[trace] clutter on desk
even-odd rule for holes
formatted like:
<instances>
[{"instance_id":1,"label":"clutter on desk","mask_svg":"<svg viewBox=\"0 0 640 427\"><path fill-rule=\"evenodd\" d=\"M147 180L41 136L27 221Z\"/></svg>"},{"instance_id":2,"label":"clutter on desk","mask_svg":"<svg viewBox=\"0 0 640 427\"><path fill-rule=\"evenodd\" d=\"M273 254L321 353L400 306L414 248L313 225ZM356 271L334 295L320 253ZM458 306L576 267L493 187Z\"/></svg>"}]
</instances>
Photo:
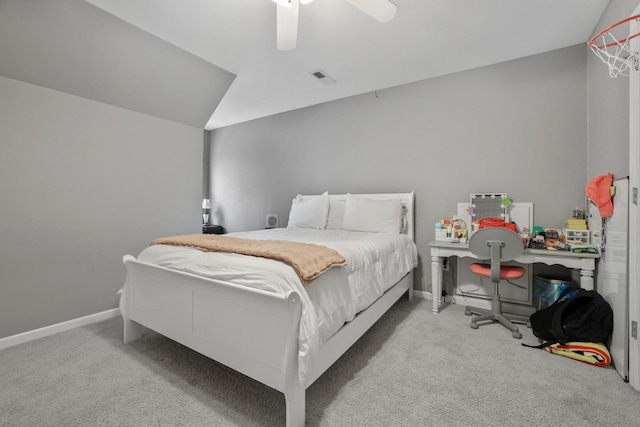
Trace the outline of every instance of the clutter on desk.
<instances>
[{"instance_id":1,"label":"clutter on desk","mask_svg":"<svg viewBox=\"0 0 640 427\"><path fill-rule=\"evenodd\" d=\"M568 251L579 253L598 253L597 247L591 244L591 232L588 228L585 211L579 208L573 209L571 217L565 221L565 226L562 230L537 226L532 226L530 235L521 231L521 236L526 248Z\"/></svg>"},{"instance_id":2,"label":"clutter on desk","mask_svg":"<svg viewBox=\"0 0 640 427\"><path fill-rule=\"evenodd\" d=\"M468 233L467 232L467 225L463 220L456 216L455 215L451 222L452 228L452 238L462 241L466 241Z\"/></svg>"},{"instance_id":3,"label":"clutter on desk","mask_svg":"<svg viewBox=\"0 0 640 427\"><path fill-rule=\"evenodd\" d=\"M577 207L575 208L574 208L572 212L572 217L568 220L586 220L587 215L586 214L585 210Z\"/></svg>"},{"instance_id":4,"label":"clutter on desk","mask_svg":"<svg viewBox=\"0 0 640 427\"><path fill-rule=\"evenodd\" d=\"M574 208L572 216L566 220L564 230L565 240L567 244L580 245L586 245L590 244L590 235L586 218L585 211L578 208Z\"/></svg>"},{"instance_id":5,"label":"clutter on desk","mask_svg":"<svg viewBox=\"0 0 640 427\"><path fill-rule=\"evenodd\" d=\"M556 229L546 229L535 225L531 236L526 233L520 233L526 248L535 249L560 250L578 252L597 253L597 247L590 244L590 234L589 230L573 230L563 229L562 232Z\"/></svg>"},{"instance_id":6,"label":"clutter on desk","mask_svg":"<svg viewBox=\"0 0 640 427\"><path fill-rule=\"evenodd\" d=\"M545 229L541 231L541 227L534 227L536 233L532 236L520 233L526 248L567 251L578 253L598 253L597 247L590 243L590 230L571 230L565 229L561 232L555 229Z\"/></svg>"},{"instance_id":7,"label":"clutter on desk","mask_svg":"<svg viewBox=\"0 0 640 427\"><path fill-rule=\"evenodd\" d=\"M565 243L571 251L579 253L584 252L593 253L597 253L597 247L591 244L591 231L589 230L585 211L575 207L572 214L572 217L568 218L565 223L565 227L563 231Z\"/></svg>"},{"instance_id":8,"label":"clutter on desk","mask_svg":"<svg viewBox=\"0 0 640 427\"><path fill-rule=\"evenodd\" d=\"M451 233L448 219L443 219L435 223L435 240L440 241L451 241Z\"/></svg>"},{"instance_id":9,"label":"clutter on desk","mask_svg":"<svg viewBox=\"0 0 640 427\"><path fill-rule=\"evenodd\" d=\"M583 245L588 245L590 242L590 234L589 230L584 229L570 229L566 228L568 229L564 229L565 242L568 244Z\"/></svg>"},{"instance_id":10,"label":"clutter on desk","mask_svg":"<svg viewBox=\"0 0 640 427\"><path fill-rule=\"evenodd\" d=\"M479 229L488 228L505 228L517 233L519 232L517 225L511 222L506 221L502 218L492 217L487 217L479 219L477 222Z\"/></svg>"},{"instance_id":11,"label":"clutter on desk","mask_svg":"<svg viewBox=\"0 0 640 427\"><path fill-rule=\"evenodd\" d=\"M494 193L470 193L469 202L457 203L457 214L452 217L460 220L465 223L466 233L462 232L456 237L460 240L466 240L476 231L488 225L488 222L495 221L492 226L497 226L498 223L513 229L517 232L523 230L528 232L532 224L533 212L533 203L514 203L512 199L505 193ZM456 239L455 233L449 235L443 230L446 229L446 223L454 220L440 220L440 226L436 225L436 240L449 241Z\"/></svg>"},{"instance_id":12,"label":"clutter on desk","mask_svg":"<svg viewBox=\"0 0 640 427\"><path fill-rule=\"evenodd\" d=\"M460 242L466 242L468 234L468 231L466 223L456 215L451 219L442 219L435 224L435 240L441 241Z\"/></svg>"},{"instance_id":13,"label":"clutter on desk","mask_svg":"<svg viewBox=\"0 0 640 427\"><path fill-rule=\"evenodd\" d=\"M582 219L570 218L565 222L565 228L575 230L587 230L588 228L586 219Z\"/></svg>"},{"instance_id":14,"label":"clutter on desk","mask_svg":"<svg viewBox=\"0 0 640 427\"><path fill-rule=\"evenodd\" d=\"M560 246L562 242L560 240L560 234L557 230L553 229L547 229L544 231L545 243L547 248L556 248Z\"/></svg>"},{"instance_id":15,"label":"clutter on desk","mask_svg":"<svg viewBox=\"0 0 640 427\"><path fill-rule=\"evenodd\" d=\"M526 249L541 249L557 251L569 251L579 253L599 253L598 246L594 244L591 231L588 226L586 210L582 208L575 208L565 222L563 228L547 228L533 224L533 203L520 202L516 203L504 193L470 193L469 203L458 203L457 215L437 222L435 233L437 241L458 242L466 242L473 233L486 226L500 226L510 228L520 235Z\"/></svg>"},{"instance_id":16,"label":"clutter on desk","mask_svg":"<svg viewBox=\"0 0 640 427\"><path fill-rule=\"evenodd\" d=\"M588 228L586 210L581 208L575 208L565 222L564 228L547 228L533 224L533 203L520 202L516 203L504 193L471 193L469 203L458 203L457 214L451 219L443 219L436 223L436 240L454 242L465 241L476 231L486 226L498 226L510 228L521 236L525 247L529 249L541 249L582 253L599 253L598 248L592 241L591 232ZM466 232L454 233L454 220L460 220L464 225Z\"/></svg>"}]
</instances>

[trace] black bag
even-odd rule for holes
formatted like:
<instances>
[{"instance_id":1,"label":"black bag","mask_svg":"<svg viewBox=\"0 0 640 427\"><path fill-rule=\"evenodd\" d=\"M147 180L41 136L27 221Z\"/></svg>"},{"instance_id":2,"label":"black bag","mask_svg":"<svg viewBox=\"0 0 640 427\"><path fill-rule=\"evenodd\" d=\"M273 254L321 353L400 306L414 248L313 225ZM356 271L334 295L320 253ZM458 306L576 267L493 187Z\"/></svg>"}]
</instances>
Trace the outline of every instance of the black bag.
<instances>
[{"instance_id":1,"label":"black bag","mask_svg":"<svg viewBox=\"0 0 640 427\"><path fill-rule=\"evenodd\" d=\"M530 347L541 348L557 343L564 344L574 341L579 342L593 342L597 343L606 341L613 331L613 312L610 306L604 298L594 290L587 291L583 289L568 288L563 291L555 302L547 308L534 313L529 317L534 336L546 341L542 345L536 346L523 345ZM576 292L570 297L563 299L569 292Z\"/></svg>"}]
</instances>

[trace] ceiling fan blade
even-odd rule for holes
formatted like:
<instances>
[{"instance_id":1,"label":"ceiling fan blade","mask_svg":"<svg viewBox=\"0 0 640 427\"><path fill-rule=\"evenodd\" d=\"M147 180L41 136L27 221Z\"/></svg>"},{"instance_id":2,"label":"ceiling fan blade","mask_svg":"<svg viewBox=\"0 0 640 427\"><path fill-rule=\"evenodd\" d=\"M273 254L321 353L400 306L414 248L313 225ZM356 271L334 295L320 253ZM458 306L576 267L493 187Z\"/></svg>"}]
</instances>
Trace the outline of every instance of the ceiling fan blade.
<instances>
[{"instance_id":1,"label":"ceiling fan blade","mask_svg":"<svg viewBox=\"0 0 640 427\"><path fill-rule=\"evenodd\" d=\"M277 4L277 49L285 51L295 49L297 44L298 22L299 0L290 0L290 7L282 6L281 4Z\"/></svg>"},{"instance_id":2,"label":"ceiling fan blade","mask_svg":"<svg viewBox=\"0 0 640 427\"><path fill-rule=\"evenodd\" d=\"M394 18L397 10L397 6L389 0L345 0L379 22L384 23L388 22Z\"/></svg>"}]
</instances>

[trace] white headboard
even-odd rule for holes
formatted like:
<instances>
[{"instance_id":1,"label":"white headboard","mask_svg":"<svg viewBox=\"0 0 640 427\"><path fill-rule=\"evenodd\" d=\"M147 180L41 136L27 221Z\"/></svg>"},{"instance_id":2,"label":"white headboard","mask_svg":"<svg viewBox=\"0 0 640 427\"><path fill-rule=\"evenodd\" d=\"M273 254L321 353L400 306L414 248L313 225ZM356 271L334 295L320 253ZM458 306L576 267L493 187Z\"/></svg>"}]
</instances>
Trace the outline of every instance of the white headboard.
<instances>
[{"instance_id":1,"label":"white headboard","mask_svg":"<svg viewBox=\"0 0 640 427\"><path fill-rule=\"evenodd\" d=\"M354 196L359 196L368 198L374 200L393 200L400 199L402 204L406 220L406 225L403 232L415 241L414 230L414 209L415 193L412 191L408 193L383 193L361 194L350 193ZM347 194L329 194L330 200L347 200Z\"/></svg>"}]
</instances>

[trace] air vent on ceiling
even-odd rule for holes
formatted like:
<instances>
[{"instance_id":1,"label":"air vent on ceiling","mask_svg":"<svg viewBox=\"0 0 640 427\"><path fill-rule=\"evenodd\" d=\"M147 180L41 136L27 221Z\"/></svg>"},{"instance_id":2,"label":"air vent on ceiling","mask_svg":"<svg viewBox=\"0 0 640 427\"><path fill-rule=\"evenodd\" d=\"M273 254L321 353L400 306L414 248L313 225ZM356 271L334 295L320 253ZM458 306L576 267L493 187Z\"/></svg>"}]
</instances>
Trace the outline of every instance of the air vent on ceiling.
<instances>
[{"instance_id":1,"label":"air vent on ceiling","mask_svg":"<svg viewBox=\"0 0 640 427\"><path fill-rule=\"evenodd\" d=\"M326 85L332 85L336 83L336 80L334 79L321 69L319 69L310 73L312 76L322 83Z\"/></svg>"}]
</instances>

